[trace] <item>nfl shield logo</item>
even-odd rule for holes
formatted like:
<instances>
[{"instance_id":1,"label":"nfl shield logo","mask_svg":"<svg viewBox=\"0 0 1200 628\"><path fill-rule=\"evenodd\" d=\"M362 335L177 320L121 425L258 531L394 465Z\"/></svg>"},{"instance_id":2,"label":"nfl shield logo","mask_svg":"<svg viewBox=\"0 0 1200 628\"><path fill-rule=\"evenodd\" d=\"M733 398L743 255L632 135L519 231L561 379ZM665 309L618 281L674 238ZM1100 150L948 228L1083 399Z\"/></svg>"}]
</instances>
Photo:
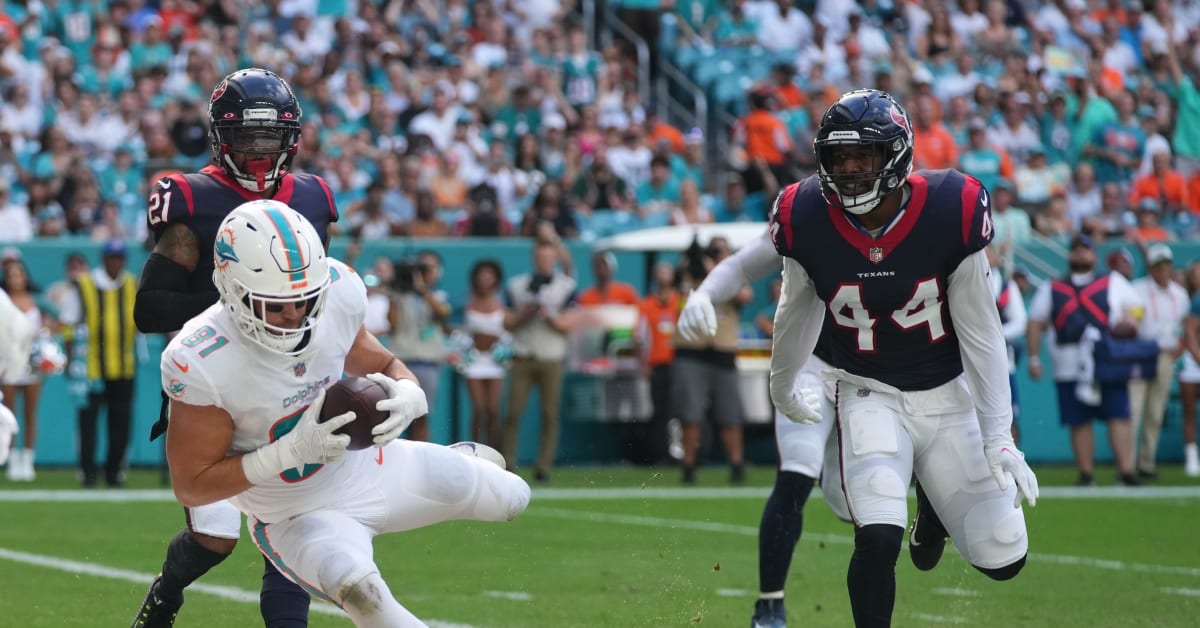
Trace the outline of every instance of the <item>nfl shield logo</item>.
<instances>
[{"instance_id":1,"label":"nfl shield logo","mask_svg":"<svg viewBox=\"0 0 1200 628\"><path fill-rule=\"evenodd\" d=\"M878 247L871 247L869 250L869 260L874 263L879 263L883 258L883 252L882 248Z\"/></svg>"},{"instance_id":2,"label":"nfl shield logo","mask_svg":"<svg viewBox=\"0 0 1200 628\"><path fill-rule=\"evenodd\" d=\"M306 364L302 362L295 365L293 369L295 377L299 377L305 375L306 371Z\"/></svg>"}]
</instances>

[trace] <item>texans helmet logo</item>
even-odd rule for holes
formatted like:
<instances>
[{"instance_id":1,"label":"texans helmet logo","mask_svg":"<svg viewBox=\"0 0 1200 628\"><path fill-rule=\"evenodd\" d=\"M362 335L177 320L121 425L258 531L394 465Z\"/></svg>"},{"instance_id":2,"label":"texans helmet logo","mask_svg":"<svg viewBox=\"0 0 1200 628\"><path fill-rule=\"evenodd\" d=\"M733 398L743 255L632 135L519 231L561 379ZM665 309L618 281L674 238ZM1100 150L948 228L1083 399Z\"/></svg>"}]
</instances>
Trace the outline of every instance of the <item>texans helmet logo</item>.
<instances>
[{"instance_id":1,"label":"texans helmet logo","mask_svg":"<svg viewBox=\"0 0 1200 628\"><path fill-rule=\"evenodd\" d=\"M904 131L911 136L912 130L906 115L894 102L889 112L892 121L905 130Z\"/></svg>"},{"instance_id":2,"label":"texans helmet logo","mask_svg":"<svg viewBox=\"0 0 1200 628\"><path fill-rule=\"evenodd\" d=\"M227 81L223 80L213 91L211 97L210 102L215 102L220 99L225 92L228 86Z\"/></svg>"}]
</instances>

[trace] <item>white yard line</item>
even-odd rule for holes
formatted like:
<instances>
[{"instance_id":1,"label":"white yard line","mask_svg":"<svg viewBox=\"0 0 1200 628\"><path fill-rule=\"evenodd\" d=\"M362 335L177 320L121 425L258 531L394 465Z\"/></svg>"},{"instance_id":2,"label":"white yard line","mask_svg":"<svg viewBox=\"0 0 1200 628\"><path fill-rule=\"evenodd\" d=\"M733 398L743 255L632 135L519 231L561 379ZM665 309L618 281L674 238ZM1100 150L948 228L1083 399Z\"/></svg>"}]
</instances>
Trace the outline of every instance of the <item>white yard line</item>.
<instances>
[{"instance_id":1,"label":"white yard line","mask_svg":"<svg viewBox=\"0 0 1200 628\"><path fill-rule=\"evenodd\" d=\"M607 513L540 507L535 507L526 512L526 516L531 515L573 520L581 520L652 527L669 528L730 533L745 536L758 536L758 527L723 523ZM1086 557L1033 552L1029 556L1029 560L1066 565L1075 565L1115 571L1126 571L1195 577L1200 577L1200 567L1191 567L1135 563ZM853 537L848 535L811 533L806 531L802 536L802 540L849 545L853 544Z\"/></svg>"},{"instance_id":2,"label":"white yard line","mask_svg":"<svg viewBox=\"0 0 1200 628\"><path fill-rule=\"evenodd\" d=\"M960 588L934 588L931 593L957 597L979 597L983 594L979 591Z\"/></svg>"},{"instance_id":3,"label":"white yard line","mask_svg":"<svg viewBox=\"0 0 1200 628\"><path fill-rule=\"evenodd\" d=\"M924 613L914 613L911 617L924 621L934 623L943 623L960 624L967 623L966 619L961 617L953 616L936 615Z\"/></svg>"},{"instance_id":4,"label":"white yard line","mask_svg":"<svg viewBox=\"0 0 1200 628\"><path fill-rule=\"evenodd\" d=\"M1200 589L1184 588L1171 588L1165 587L1160 589L1161 592L1168 594L1185 596L1190 597L1200 597Z\"/></svg>"},{"instance_id":5,"label":"white yard line","mask_svg":"<svg viewBox=\"0 0 1200 628\"><path fill-rule=\"evenodd\" d=\"M684 488L649 487L645 488L534 488L532 501L580 501L633 499L642 498L660 500L699 499L765 499L770 493L769 487L736 487ZM66 489L62 490L33 490L0 490L0 502L174 502L175 497L172 491L160 489L98 490ZM1200 485L1194 486L1132 487L1044 487L1040 489L1040 498L1073 500L1082 499L1189 499L1200 498Z\"/></svg>"},{"instance_id":6,"label":"white yard line","mask_svg":"<svg viewBox=\"0 0 1200 628\"><path fill-rule=\"evenodd\" d=\"M0 559L76 574L147 585L155 578L154 574L132 571L101 565L18 551L0 547ZM187 588L187 592L198 592L232 601L259 604L259 592L228 586L207 584L197 582ZM324 602L314 602L309 609L313 612L349 619L344 612L335 606ZM454 623L437 620L426 620L430 628L477 628L466 624ZM140 601L130 598L130 616L137 610L132 606Z\"/></svg>"}]
</instances>

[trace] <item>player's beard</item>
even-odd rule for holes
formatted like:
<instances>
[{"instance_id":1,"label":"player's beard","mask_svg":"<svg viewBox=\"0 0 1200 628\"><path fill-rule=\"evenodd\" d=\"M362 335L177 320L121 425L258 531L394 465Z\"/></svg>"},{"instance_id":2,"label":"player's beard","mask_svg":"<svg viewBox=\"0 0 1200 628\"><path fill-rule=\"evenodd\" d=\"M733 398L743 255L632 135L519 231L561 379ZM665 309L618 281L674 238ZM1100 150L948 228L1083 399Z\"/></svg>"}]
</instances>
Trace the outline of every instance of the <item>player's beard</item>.
<instances>
[{"instance_id":1,"label":"player's beard","mask_svg":"<svg viewBox=\"0 0 1200 628\"><path fill-rule=\"evenodd\" d=\"M1073 274L1085 274L1091 272L1094 266L1092 263L1080 261L1069 261L1068 263L1070 272Z\"/></svg>"}]
</instances>

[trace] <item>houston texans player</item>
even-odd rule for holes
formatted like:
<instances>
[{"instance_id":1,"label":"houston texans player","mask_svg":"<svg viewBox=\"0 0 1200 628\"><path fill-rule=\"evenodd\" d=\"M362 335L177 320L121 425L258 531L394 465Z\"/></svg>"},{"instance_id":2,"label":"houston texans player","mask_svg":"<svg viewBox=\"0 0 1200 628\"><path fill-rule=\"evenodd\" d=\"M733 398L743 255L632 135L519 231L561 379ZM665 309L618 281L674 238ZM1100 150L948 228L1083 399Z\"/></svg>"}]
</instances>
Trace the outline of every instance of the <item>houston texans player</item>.
<instances>
[{"instance_id":1,"label":"houston texans player","mask_svg":"<svg viewBox=\"0 0 1200 628\"><path fill-rule=\"evenodd\" d=\"M895 601L895 567L907 521L907 485L914 474L938 522L917 520L909 543L913 553L929 542L939 558L945 532L965 559L994 580L1016 577L1026 561L1028 542L1021 499L1034 506L1038 493L1037 479L1012 440L1007 353L990 281L985 247L993 237L989 194L979 181L956 170L912 171L913 135L907 113L886 92L859 89L842 95L824 114L814 144L818 173L783 190L772 211L769 230L783 261L783 288L775 319L770 388L774 406L794 421L814 424L822 419L797 381L816 344L824 320L830 320L829 378L833 379L843 489L855 528L855 545L846 580L856 626L889 626Z\"/></svg>"},{"instance_id":2,"label":"houston texans player","mask_svg":"<svg viewBox=\"0 0 1200 628\"><path fill-rule=\"evenodd\" d=\"M247 201L268 198L284 202L305 216L315 227L323 242L328 242L328 226L339 218L330 188L319 176L289 173L300 141L301 109L289 84L268 70L249 68L228 74L213 90L209 104L210 142L214 162L197 173L168 175L155 184L148 199L147 220L156 244L142 272L134 310L135 322L142 333L169 333L180 329L186 322L219 300L213 283L214 251L219 226L232 209ZM240 534L241 515L233 505L225 501L185 510L187 528L176 535L169 544L161 575L154 580L132 625L147 628L171 626L183 602L183 589L231 554ZM278 573L266 559L260 603L265 625L272 628L296 628L306 626L310 598L306 592ZM152 441L165 432L167 399L164 393L162 416L151 432Z\"/></svg>"}]
</instances>

